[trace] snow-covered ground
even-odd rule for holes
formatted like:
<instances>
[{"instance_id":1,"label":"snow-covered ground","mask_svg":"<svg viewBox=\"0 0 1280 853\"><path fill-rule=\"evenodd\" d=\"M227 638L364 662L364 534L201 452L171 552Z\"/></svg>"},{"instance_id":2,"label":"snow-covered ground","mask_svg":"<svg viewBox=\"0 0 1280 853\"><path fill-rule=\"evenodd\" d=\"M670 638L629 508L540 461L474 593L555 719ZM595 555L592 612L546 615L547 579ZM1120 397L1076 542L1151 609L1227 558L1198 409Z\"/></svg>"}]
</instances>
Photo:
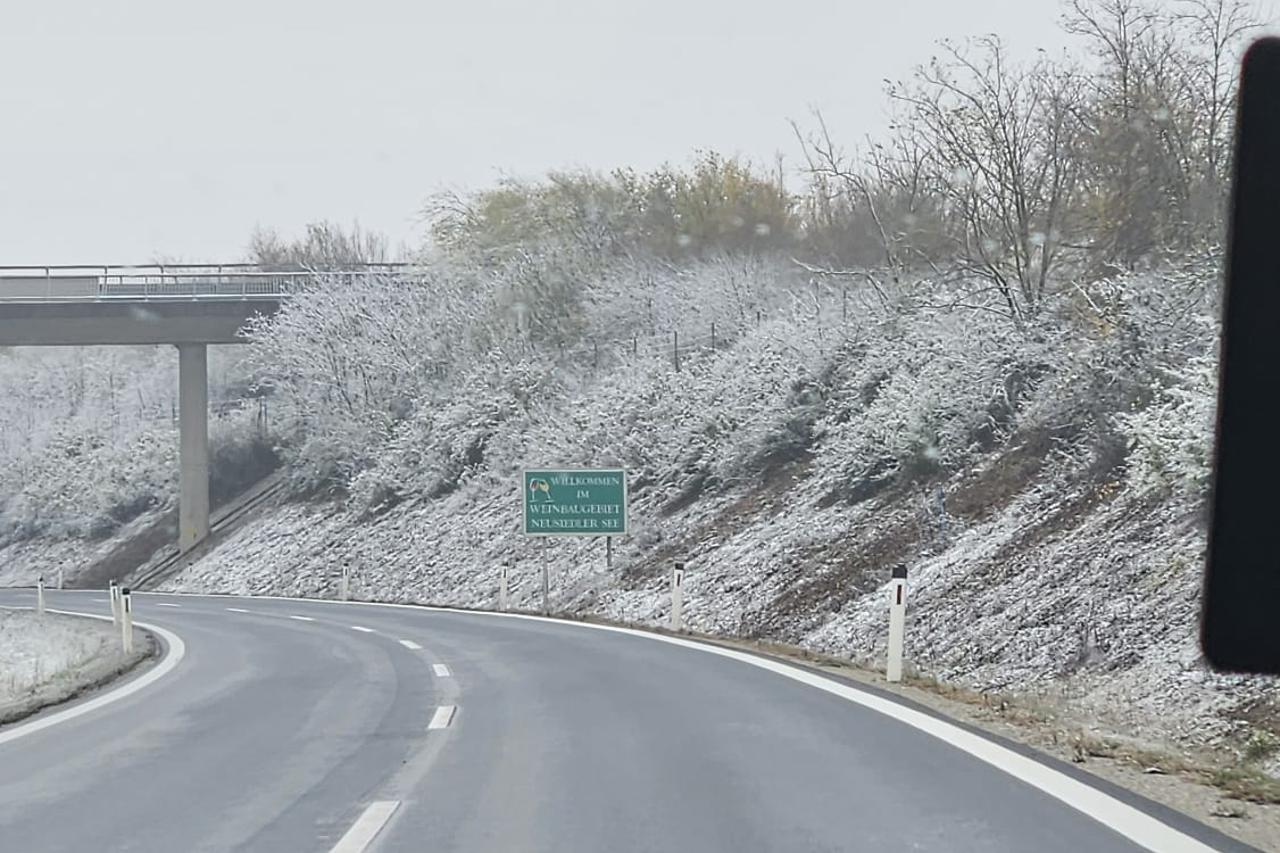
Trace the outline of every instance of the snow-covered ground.
<instances>
[{"instance_id":1,"label":"snow-covered ground","mask_svg":"<svg viewBox=\"0 0 1280 853\"><path fill-rule=\"evenodd\" d=\"M913 304L920 292L937 299L937 283L906 284L894 305L855 291L837 323L821 307L843 302L778 267L709 266L678 274L604 279L582 306L591 332L622 337L650 298L662 325L695 325L709 315L749 319L717 324L717 345L691 349L676 364L668 351L635 343L583 356L535 348L461 295L448 311L401 287L326 292L260 333L279 398L275 408L295 429L290 468L299 484L343 483L335 499L286 505L256 520L170 584L173 589L332 595L343 560L351 561L356 593L364 597L485 607L496 603L500 567L510 565L516 606L538 608L542 567L550 569L555 609L658 626L668 618L668 571L675 560L686 562L685 619L696 630L792 643L874 665L883 657L887 618L883 585L899 562L911 569L910 659L921 673L990 693L1020 693L1067 715L1151 741L1238 746L1280 728L1275 680L1213 675L1199 658L1196 635L1213 405L1216 269L1192 263L1066 290L1024 325L988 312ZM625 466L631 473L631 535L616 544L614 567L606 571L603 541L530 539L519 534L519 471L524 465ZM393 347L396 340L446 340L450 323L480 330L437 357L452 367L426 369ZM346 303L401 303L396 329L384 329ZM339 346L342 359L330 365L315 354Z\"/></svg>"},{"instance_id":2,"label":"snow-covered ground","mask_svg":"<svg viewBox=\"0 0 1280 853\"><path fill-rule=\"evenodd\" d=\"M119 637L111 623L51 613L40 616L28 611L0 610L0 721L13 718L41 706L61 701L90 685L100 682L129 663L121 648Z\"/></svg>"},{"instance_id":3,"label":"snow-covered ground","mask_svg":"<svg viewBox=\"0 0 1280 853\"><path fill-rule=\"evenodd\" d=\"M642 498L632 507L634 534L617 544L613 570L605 570L603 543L597 540L532 541L517 534L518 494L513 483L480 482L442 500L402 506L371 522L336 507L288 504L257 520L169 585L176 590L333 596L343 560L350 560L356 597L480 607L495 607L501 566L510 561L514 607L540 607L540 570L549 567L555 610L665 626L669 606L667 570L675 559L686 561L685 620L696 631L779 640L874 665L883 659L887 618L884 582L893 562L910 562L909 657L919 672L986 691L1026 695L1084 723L1154 743L1189 745L1242 743L1260 721L1245 718L1276 695L1273 680L1214 675L1202 664L1195 635L1204 530L1185 504L1154 504L1129 495L1072 494L1035 484L983 519L950 516L947 543L918 556L913 538L919 503L910 495L848 506L821 506L825 485L814 476L757 490L700 501L680 513L663 516ZM960 495L964 477L943 489Z\"/></svg>"},{"instance_id":4,"label":"snow-covered ground","mask_svg":"<svg viewBox=\"0 0 1280 853\"><path fill-rule=\"evenodd\" d=\"M950 303L943 285L925 280L903 283L892 298L795 276L794 265L726 259L674 271L618 268L575 296L569 346L532 338L509 301L541 280L444 270L424 284L371 280L312 293L254 332L254 380L271 389L272 432L298 500L260 514L169 585L182 590L333 595L343 560L351 562L357 596L484 607L496 604L500 567L510 565L516 606L538 608L540 570L550 570L555 609L658 626L668 618L667 572L676 559L687 563L685 618L694 630L792 643L875 665L883 655L886 616L883 586L896 563L911 569L910 659L921 673L990 693L1015 693L1100 726L1150 740L1238 746L1280 730L1276 681L1213 675L1198 657L1196 631L1214 391L1215 267L1199 262L1065 287L1023 322ZM616 543L614 567L606 571L603 541L530 539L519 535L519 470L528 464L626 467L630 473L631 535ZM10 579L42 567L41 537L5 551ZM678 366L666 332L635 335L637 316L654 329L681 329Z\"/></svg>"}]
</instances>

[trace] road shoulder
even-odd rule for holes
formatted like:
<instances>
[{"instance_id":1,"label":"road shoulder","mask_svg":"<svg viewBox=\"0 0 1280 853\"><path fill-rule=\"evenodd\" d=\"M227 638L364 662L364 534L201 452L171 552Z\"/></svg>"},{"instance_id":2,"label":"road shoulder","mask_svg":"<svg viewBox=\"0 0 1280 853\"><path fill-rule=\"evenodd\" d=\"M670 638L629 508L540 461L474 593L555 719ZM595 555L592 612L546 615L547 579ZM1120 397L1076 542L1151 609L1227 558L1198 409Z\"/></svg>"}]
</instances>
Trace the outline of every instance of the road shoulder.
<instances>
[{"instance_id":1,"label":"road shoulder","mask_svg":"<svg viewBox=\"0 0 1280 853\"><path fill-rule=\"evenodd\" d=\"M0 609L0 704L0 726L6 726L83 697L117 681L157 655L159 644L151 632L136 628L138 640L131 654L126 655L121 648L117 629L111 623L62 613L48 613L40 617L27 610Z\"/></svg>"}]
</instances>

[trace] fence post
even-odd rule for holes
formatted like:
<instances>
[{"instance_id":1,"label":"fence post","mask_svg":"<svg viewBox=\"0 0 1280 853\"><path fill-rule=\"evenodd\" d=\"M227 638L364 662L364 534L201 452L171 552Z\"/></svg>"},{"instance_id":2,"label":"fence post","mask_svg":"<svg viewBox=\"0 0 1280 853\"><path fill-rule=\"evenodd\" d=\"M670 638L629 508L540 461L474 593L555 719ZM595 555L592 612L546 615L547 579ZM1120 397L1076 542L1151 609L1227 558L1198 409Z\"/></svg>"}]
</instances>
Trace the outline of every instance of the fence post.
<instances>
[{"instance_id":1,"label":"fence post","mask_svg":"<svg viewBox=\"0 0 1280 853\"><path fill-rule=\"evenodd\" d=\"M842 324L847 322L847 286L842 289Z\"/></svg>"},{"instance_id":2,"label":"fence post","mask_svg":"<svg viewBox=\"0 0 1280 853\"><path fill-rule=\"evenodd\" d=\"M716 342L716 329L715 324L713 321L710 325L711 335L711 347L714 352L717 349Z\"/></svg>"},{"instance_id":3,"label":"fence post","mask_svg":"<svg viewBox=\"0 0 1280 853\"><path fill-rule=\"evenodd\" d=\"M632 354L634 358L638 353L638 335L633 334L632 349Z\"/></svg>"},{"instance_id":4,"label":"fence post","mask_svg":"<svg viewBox=\"0 0 1280 853\"><path fill-rule=\"evenodd\" d=\"M904 564L893 567L890 589L890 603L888 649L886 669L886 681L891 682L900 682L902 678L902 666L904 649L907 569Z\"/></svg>"},{"instance_id":5,"label":"fence post","mask_svg":"<svg viewBox=\"0 0 1280 853\"><path fill-rule=\"evenodd\" d=\"M679 346L678 341L678 331L673 331L673 352L674 368L676 372L680 372Z\"/></svg>"},{"instance_id":6,"label":"fence post","mask_svg":"<svg viewBox=\"0 0 1280 853\"><path fill-rule=\"evenodd\" d=\"M598 342L593 341L593 370L598 368L599 360L599 349Z\"/></svg>"}]
</instances>

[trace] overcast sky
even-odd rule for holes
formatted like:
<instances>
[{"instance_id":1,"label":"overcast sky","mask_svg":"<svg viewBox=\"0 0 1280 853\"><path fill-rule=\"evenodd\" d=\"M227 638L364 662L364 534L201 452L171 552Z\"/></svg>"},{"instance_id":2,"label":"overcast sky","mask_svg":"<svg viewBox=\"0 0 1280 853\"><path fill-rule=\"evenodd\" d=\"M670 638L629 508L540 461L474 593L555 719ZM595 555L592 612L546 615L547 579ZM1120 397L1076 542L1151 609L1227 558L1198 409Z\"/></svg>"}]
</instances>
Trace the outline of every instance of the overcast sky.
<instances>
[{"instance_id":1,"label":"overcast sky","mask_svg":"<svg viewBox=\"0 0 1280 853\"><path fill-rule=\"evenodd\" d=\"M686 161L694 149L713 149L770 163L778 151L793 162L798 151L786 121L818 106L839 138L851 143L885 125L884 77L900 77L929 56L937 38L999 32L1023 55L1069 42L1058 28L1059 0L830 0L716 0L511 2L400 0L224 0L198 4L173 0L13 0L0 8L0 264L234 260L242 257L250 230L260 224L290 235L312 220L355 221L413 245L419 241L421 203L435 189L486 186L502 173L533 177L551 168L637 166Z\"/></svg>"}]
</instances>

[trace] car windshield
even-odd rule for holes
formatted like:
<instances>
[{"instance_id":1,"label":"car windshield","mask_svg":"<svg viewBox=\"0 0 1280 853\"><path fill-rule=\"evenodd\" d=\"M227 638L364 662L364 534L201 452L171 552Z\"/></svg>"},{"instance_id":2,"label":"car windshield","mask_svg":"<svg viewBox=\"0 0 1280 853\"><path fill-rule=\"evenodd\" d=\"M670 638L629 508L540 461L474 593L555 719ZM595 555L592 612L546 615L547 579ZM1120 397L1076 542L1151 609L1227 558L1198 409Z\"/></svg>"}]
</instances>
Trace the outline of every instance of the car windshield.
<instances>
[{"instance_id":1,"label":"car windshield","mask_svg":"<svg viewBox=\"0 0 1280 853\"><path fill-rule=\"evenodd\" d=\"M1280 850L1280 694L1275 677L1215 672L1199 648L1238 78L1244 49L1277 28L1274 7L1244 0L910 0L892 4L539 0L108 4L61 0L0 11L0 851Z\"/></svg>"}]
</instances>

